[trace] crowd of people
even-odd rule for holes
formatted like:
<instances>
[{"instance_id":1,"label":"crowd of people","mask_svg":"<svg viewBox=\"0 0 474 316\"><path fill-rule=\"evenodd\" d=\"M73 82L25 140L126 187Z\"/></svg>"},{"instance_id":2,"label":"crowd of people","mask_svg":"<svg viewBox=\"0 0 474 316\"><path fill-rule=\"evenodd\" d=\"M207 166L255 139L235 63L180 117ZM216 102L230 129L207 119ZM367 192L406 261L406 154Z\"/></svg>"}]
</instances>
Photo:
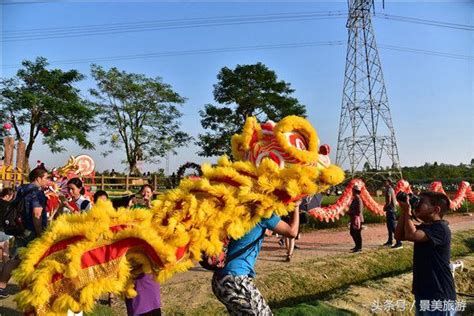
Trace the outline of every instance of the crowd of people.
<instances>
[{"instance_id":1,"label":"crowd of people","mask_svg":"<svg viewBox=\"0 0 474 316\"><path fill-rule=\"evenodd\" d=\"M413 269L413 291L415 298L417 314L423 315L422 303L428 300L443 300L456 301L456 295L453 277L450 268L450 249L451 233L449 227L443 217L449 209L449 200L443 193L423 192L415 205L406 197L398 201L401 213L397 224L396 211L397 200L391 179L386 179L385 184L385 209L387 222L388 239L384 246L401 249L403 240L414 242ZM264 238L272 233L282 236L282 241L287 247L286 261L291 261L302 218L300 213L321 205L321 194L296 202L294 211L283 219L274 214L269 218L263 219L251 230L238 240L231 240L227 248L227 259L224 267L215 271L212 278L212 291L219 301L223 303L231 315L272 315L270 308L253 281L256 276L254 265L261 251ZM60 205L54 210L47 210L47 198L45 193L51 180L47 170L39 166L29 173L29 184L21 185L16 191L5 187L0 194L0 218L14 204L22 203L23 211L22 217L24 232L14 238L13 248L9 249L11 237L4 232L0 232L0 244L3 264L0 273L0 299L9 296L6 290L12 271L21 263L16 250L27 245L33 240L41 236L51 221L61 214L71 214L89 211L94 203L100 199L109 200L107 192L99 190L94 193L92 200L86 196L83 182L78 178L73 178L67 181L67 194L60 196ZM128 315L161 315L160 284L155 281L152 274L139 274L135 280L135 288L138 295L125 301ZM353 190L353 199L348 211L350 234L355 244L351 251L362 252L363 203L360 197L361 189L355 184ZM114 207L139 208L150 208L155 188L145 183L137 195L130 195L113 201ZM109 301L115 299L111 294Z\"/></svg>"},{"instance_id":2,"label":"crowd of people","mask_svg":"<svg viewBox=\"0 0 474 316\"><path fill-rule=\"evenodd\" d=\"M94 193L92 200L85 196L85 187L80 178L72 178L67 181L67 194L59 195L60 203L52 210L48 208L46 192L52 180L48 172L42 165L30 171L28 179L30 183L20 186L16 191L11 188L4 188L0 193L0 218L5 219L4 214L14 205L19 205L23 210L21 215L22 221L21 225L24 229L20 235L11 236L6 234L3 229L0 233L0 245L2 252L2 268L0 272L0 298L5 298L10 295L6 290L7 284L11 278L12 272L20 263L17 250L26 246L33 240L41 236L51 221L61 214L71 214L83 212L88 212L99 199L109 200L108 193L100 189ZM152 275L142 274L135 279L135 287L137 294L134 298L125 300L128 315L146 315L150 316L161 315L160 286L154 279ZM153 197L154 188L148 184L144 184L137 195L130 195L113 201L114 207L139 208L150 208ZM10 239L14 239L13 246L10 250ZM109 302L113 301L115 296L109 295ZM6 225L2 223L4 229Z\"/></svg>"}]
</instances>

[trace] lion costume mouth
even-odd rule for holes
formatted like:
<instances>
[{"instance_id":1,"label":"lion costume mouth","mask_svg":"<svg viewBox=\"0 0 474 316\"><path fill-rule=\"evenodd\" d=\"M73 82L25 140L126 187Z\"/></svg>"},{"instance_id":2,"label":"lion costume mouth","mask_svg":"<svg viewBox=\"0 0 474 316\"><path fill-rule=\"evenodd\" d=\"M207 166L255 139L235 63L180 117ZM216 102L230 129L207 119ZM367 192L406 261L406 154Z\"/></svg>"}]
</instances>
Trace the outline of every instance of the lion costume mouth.
<instances>
[{"instance_id":1,"label":"lion costume mouth","mask_svg":"<svg viewBox=\"0 0 474 316\"><path fill-rule=\"evenodd\" d=\"M186 271L201 259L202 252L212 256L221 252L224 238L228 236L234 239L240 238L264 218L268 218L274 213L281 216L294 209L294 201L325 190L343 181L344 173L338 166L320 162L326 152L318 153L319 142L316 131L306 119L290 115L277 123L270 122L260 125L255 118L247 118L242 134L232 136L232 146L235 162L223 156L213 168L209 163L202 166L203 177L183 179L177 188L163 193L152 204L151 210L113 209L111 202L98 202L88 213L61 216L51 224L42 236L32 242L21 253L22 262L13 275L22 289L16 298L19 308L26 312L34 312L38 315L64 314L69 309L76 311L91 311L97 298L104 293L113 293L134 296L133 280L138 273L153 273L159 282L163 282L175 273Z\"/></svg>"}]
</instances>

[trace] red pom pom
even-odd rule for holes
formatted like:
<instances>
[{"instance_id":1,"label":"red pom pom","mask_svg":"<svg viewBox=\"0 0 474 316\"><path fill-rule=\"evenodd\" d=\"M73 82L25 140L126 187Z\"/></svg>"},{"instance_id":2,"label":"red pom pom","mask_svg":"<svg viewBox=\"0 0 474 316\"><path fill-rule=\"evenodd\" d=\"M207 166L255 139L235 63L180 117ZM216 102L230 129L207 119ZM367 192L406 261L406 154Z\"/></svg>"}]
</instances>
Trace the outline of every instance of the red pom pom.
<instances>
[{"instance_id":1,"label":"red pom pom","mask_svg":"<svg viewBox=\"0 0 474 316\"><path fill-rule=\"evenodd\" d=\"M326 144L324 144L320 146L319 150L319 154L324 155L328 155L330 152L330 146Z\"/></svg>"},{"instance_id":2,"label":"red pom pom","mask_svg":"<svg viewBox=\"0 0 474 316\"><path fill-rule=\"evenodd\" d=\"M3 128L7 130L8 131L12 128L12 124L10 123L4 123L3 126Z\"/></svg>"}]
</instances>

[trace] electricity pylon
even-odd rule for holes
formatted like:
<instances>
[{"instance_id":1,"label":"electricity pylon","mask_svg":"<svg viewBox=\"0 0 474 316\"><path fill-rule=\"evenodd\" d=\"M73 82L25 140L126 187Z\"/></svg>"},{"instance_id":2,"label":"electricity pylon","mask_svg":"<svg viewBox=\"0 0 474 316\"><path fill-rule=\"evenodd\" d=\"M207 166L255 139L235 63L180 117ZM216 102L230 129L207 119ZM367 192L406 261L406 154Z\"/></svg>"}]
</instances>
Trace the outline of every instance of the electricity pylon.
<instances>
[{"instance_id":1,"label":"electricity pylon","mask_svg":"<svg viewBox=\"0 0 474 316\"><path fill-rule=\"evenodd\" d=\"M389 174L397 178L401 178L401 172L397 145L382 70L371 20L371 8L373 4L373 0L349 0L349 16L347 21L348 37L345 74L336 159L336 163L342 166L349 164L350 173L353 178L357 172L363 171L375 174Z\"/></svg>"}]
</instances>

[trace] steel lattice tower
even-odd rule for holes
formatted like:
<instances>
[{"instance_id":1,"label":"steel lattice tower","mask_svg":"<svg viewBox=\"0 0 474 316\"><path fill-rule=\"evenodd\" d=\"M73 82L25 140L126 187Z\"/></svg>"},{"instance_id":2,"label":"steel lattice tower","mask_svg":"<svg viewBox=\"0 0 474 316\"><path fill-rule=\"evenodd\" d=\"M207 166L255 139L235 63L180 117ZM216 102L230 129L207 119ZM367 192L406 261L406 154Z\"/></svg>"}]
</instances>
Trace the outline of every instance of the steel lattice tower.
<instances>
[{"instance_id":1,"label":"steel lattice tower","mask_svg":"<svg viewBox=\"0 0 474 316\"><path fill-rule=\"evenodd\" d=\"M350 172L353 177L356 172L363 170L378 173L390 173L397 178L401 176L398 151L391 115L374 33L372 26L370 10L373 4L373 0L349 0L349 14L347 22L348 36L345 74L336 159L336 163L341 166L348 162L350 166ZM383 165L388 166L390 170L382 171Z\"/></svg>"}]
</instances>

